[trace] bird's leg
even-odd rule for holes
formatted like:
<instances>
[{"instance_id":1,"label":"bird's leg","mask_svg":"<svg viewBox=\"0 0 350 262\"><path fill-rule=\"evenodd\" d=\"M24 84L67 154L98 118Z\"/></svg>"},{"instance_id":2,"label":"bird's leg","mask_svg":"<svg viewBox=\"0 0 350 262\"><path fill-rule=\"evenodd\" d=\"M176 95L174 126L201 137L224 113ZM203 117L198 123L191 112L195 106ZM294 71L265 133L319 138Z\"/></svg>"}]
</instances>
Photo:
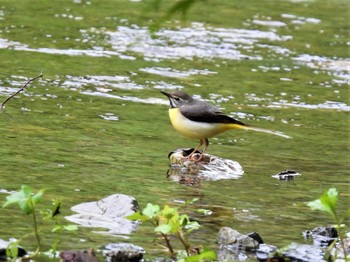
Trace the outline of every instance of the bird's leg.
<instances>
[{"instance_id":1,"label":"bird's leg","mask_svg":"<svg viewBox=\"0 0 350 262\"><path fill-rule=\"evenodd\" d=\"M196 151L203 145L204 141L203 139L200 139L200 144L193 150L191 154L186 157L188 160L192 160L192 158Z\"/></svg>"},{"instance_id":2,"label":"bird's leg","mask_svg":"<svg viewBox=\"0 0 350 262\"><path fill-rule=\"evenodd\" d=\"M198 162L202 160L205 152L209 145L209 141L206 137L204 140L204 142L205 146L200 156L197 160L194 161L197 162ZM203 144L203 140L201 140L202 145Z\"/></svg>"}]
</instances>

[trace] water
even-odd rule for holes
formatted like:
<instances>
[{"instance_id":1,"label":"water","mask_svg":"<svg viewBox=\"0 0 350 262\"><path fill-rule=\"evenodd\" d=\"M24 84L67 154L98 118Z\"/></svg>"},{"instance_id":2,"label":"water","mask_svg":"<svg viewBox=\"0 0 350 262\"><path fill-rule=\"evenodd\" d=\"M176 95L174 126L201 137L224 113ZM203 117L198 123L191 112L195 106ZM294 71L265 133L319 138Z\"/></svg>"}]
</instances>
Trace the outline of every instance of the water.
<instances>
[{"instance_id":1,"label":"water","mask_svg":"<svg viewBox=\"0 0 350 262\"><path fill-rule=\"evenodd\" d=\"M151 24L150 19L158 15L144 2L119 1L115 2L72 1L59 2L5 1L0 7L0 102L21 87L27 80L43 71L45 77L30 84L27 89L6 104L6 111L0 114L1 145L0 150L0 198L5 199L8 191L18 190L23 183L37 190L45 188L47 201L54 197L62 199L62 215L71 215L70 207L83 202L94 201L116 193L133 195L142 207L149 203L177 205L182 201L199 198L195 206L184 209L204 227L193 234L192 243L215 247L216 235L221 226L230 226L243 233L258 231L266 242L282 247L293 242L303 242L301 232L314 227L334 223L326 216L309 210L304 203L318 197L330 187L335 186L340 193L339 213L349 207L349 106L348 93L350 74L350 62L347 51L349 47L346 1L320 1L218 2L198 3L189 13L186 21L167 22L153 37L147 29ZM167 178L168 153L176 148L196 146L197 142L180 137L169 124L167 100L159 91L180 89L216 105L232 116L251 125L283 132L293 137L293 140L252 132L228 132L210 140L209 153L238 161L246 172L239 180L205 182L195 187L186 187ZM164 254L152 241L154 236L149 226L143 225L134 234L124 237L99 234L88 228L80 228L77 235L63 235L61 249L98 248L109 242L126 241L143 246L150 256ZM15 206L0 210L1 237L6 240L11 237L19 238L30 231L29 219L17 211ZM293 181L279 181L270 177L284 170L296 170L300 175ZM44 249L48 249L54 237L50 234L44 234ZM210 215L196 214L194 208L203 208L213 211ZM35 249L30 236L21 243L29 249Z\"/></svg>"}]
</instances>

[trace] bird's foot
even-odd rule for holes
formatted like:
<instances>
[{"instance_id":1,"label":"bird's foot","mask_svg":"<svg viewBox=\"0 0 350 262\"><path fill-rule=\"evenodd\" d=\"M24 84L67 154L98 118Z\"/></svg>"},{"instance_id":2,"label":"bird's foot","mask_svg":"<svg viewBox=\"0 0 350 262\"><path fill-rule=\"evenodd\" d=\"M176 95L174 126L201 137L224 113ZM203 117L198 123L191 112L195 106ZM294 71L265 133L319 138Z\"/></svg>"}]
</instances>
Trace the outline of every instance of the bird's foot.
<instances>
[{"instance_id":1,"label":"bird's foot","mask_svg":"<svg viewBox=\"0 0 350 262\"><path fill-rule=\"evenodd\" d=\"M186 158L190 161L196 162L194 163L201 162L203 159L203 155L201 152L200 154L196 153L196 154L191 155Z\"/></svg>"}]
</instances>

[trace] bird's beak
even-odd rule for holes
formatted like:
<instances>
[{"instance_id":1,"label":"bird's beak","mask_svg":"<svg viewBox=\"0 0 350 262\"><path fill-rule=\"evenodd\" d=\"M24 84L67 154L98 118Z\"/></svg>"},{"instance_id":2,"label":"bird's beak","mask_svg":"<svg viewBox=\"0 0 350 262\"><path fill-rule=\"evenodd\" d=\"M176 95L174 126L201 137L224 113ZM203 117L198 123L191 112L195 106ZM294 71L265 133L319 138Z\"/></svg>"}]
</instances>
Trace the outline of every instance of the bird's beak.
<instances>
[{"instance_id":1,"label":"bird's beak","mask_svg":"<svg viewBox=\"0 0 350 262\"><path fill-rule=\"evenodd\" d=\"M173 97L172 96L171 94L164 91L160 91L160 92L169 98Z\"/></svg>"},{"instance_id":2,"label":"bird's beak","mask_svg":"<svg viewBox=\"0 0 350 262\"><path fill-rule=\"evenodd\" d=\"M171 109L172 108L176 107L173 100L173 95L164 91L160 91L161 93L168 97L170 105Z\"/></svg>"}]
</instances>

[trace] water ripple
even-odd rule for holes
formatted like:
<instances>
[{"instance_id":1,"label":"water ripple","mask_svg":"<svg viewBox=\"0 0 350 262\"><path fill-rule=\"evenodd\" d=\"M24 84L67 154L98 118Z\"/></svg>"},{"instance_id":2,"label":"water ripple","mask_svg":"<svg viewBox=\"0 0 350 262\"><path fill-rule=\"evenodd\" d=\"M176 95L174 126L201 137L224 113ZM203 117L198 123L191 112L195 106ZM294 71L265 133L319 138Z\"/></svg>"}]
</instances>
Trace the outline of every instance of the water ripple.
<instances>
[{"instance_id":1,"label":"water ripple","mask_svg":"<svg viewBox=\"0 0 350 262\"><path fill-rule=\"evenodd\" d=\"M249 59L261 60L263 58L258 55L251 55L243 54L242 51L251 50L254 44L260 41L285 41L291 39L291 36L281 36L273 32L254 30L206 27L201 23L192 23L192 27L188 28L178 28L177 30L163 29L155 33L156 38L152 38L151 34L147 28L134 26L135 27L119 26L117 31L107 31L106 34L110 36L110 43L113 49L117 52L123 53L129 51L141 54L148 60L159 61L163 59L178 59L182 58L191 60L195 58L210 59L218 58L234 60Z\"/></svg>"}]
</instances>

